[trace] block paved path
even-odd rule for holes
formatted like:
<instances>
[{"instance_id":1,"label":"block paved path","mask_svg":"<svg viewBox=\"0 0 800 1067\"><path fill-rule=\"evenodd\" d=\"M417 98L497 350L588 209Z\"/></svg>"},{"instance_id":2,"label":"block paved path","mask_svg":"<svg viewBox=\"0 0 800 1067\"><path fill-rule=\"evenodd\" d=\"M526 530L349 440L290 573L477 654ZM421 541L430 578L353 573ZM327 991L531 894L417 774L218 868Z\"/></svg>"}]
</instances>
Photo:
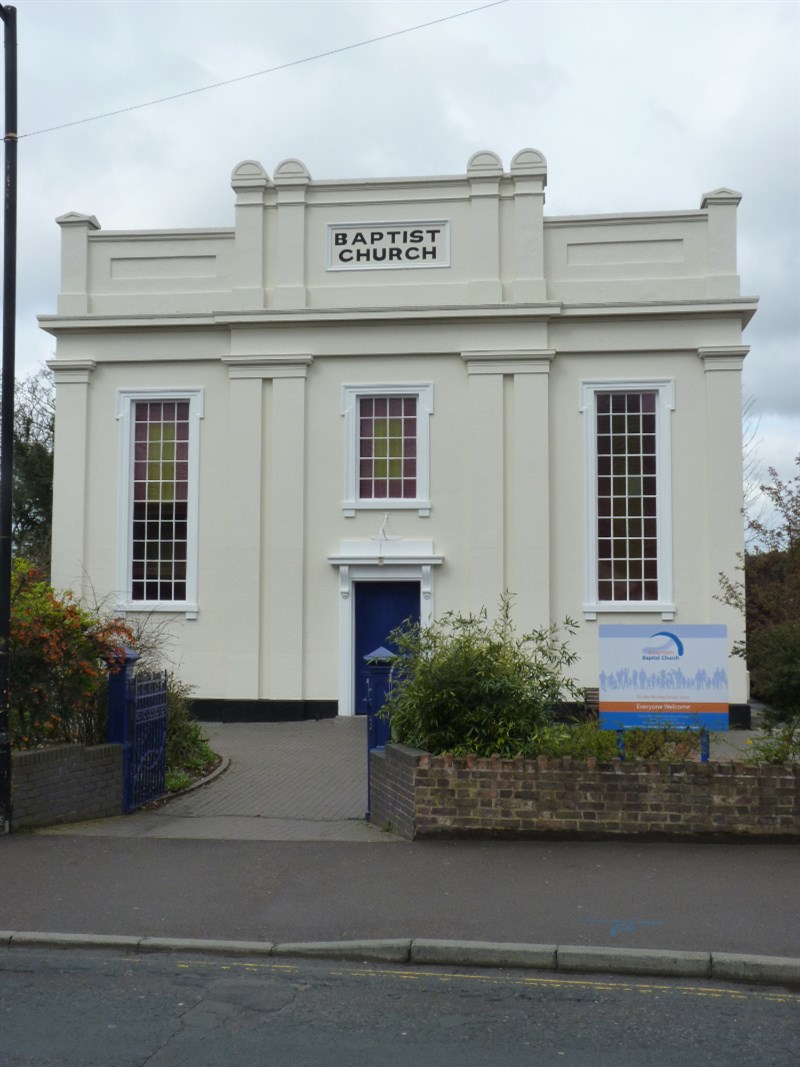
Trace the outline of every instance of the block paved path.
<instances>
[{"instance_id":1,"label":"block paved path","mask_svg":"<svg viewBox=\"0 0 800 1067\"><path fill-rule=\"evenodd\" d=\"M200 788L173 799L156 808L116 818L52 828L40 832L88 836L235 840L352 841L395 842L399 839L378 830L363 820L367 806L366 717L341 718L293 723L203 724L212 748L230 763L224 773Z\"/></svg>"}]
</instances>

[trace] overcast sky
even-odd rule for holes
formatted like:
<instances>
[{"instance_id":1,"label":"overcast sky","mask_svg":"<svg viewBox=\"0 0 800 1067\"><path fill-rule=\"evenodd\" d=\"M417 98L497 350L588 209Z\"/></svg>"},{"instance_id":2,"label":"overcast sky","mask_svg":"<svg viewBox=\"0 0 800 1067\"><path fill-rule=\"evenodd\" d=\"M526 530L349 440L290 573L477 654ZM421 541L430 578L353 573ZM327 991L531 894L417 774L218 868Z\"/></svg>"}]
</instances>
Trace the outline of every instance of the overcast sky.
<instances>
[{"instance_id":1,"label":"overcast sky","mask_svg":"<svg viewBox=\"0 0 800 1067\"><path fill-rule=\"evenodd\" d=\"M548 159L547 214L698 209L703 193L724 185L744 194L739 210L739 263L743 294L761 297L759 311L743 337L751 347L745 370L745 394L752 397L759 420L760 458L789 478L800 446L800 115L800 4L793 2L544 2L512 0L366 46L139 110L50 132L25 134L271 68L480 7L480 0L216 2L18 0L19 162L18 374L24 375L52 356L54 340L37 328L35 314L54 311L59 281L60 232L53 219L70 210L96 215L104 229L233 226L232 170L241 159L257 158L270 174L284 157L301 158L315 179L464 173L468 158L480 148L497 151L507 168L520 147L537 147Z\"/></svg>"}]
</instances>

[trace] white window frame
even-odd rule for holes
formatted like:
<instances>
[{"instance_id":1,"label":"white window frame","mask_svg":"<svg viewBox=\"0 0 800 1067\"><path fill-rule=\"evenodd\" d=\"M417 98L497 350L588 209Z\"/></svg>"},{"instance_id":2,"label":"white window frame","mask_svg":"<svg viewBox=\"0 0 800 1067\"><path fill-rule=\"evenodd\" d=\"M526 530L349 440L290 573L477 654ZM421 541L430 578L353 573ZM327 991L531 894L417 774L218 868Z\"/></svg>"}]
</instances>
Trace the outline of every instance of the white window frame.
<instances>
[{"instance_id":1,"label":"white window frame","mask_svg":"<svg viewBox=\"0 0 800 1067\"><path fill-rule=\"evenodd\" d=\"M202 388L188 388L148 389L121 389L117 393L116 417L119 425L118 513L117 546L117 611L121 613L134 612L167 612L184 615L188 619L195 619L198 613L197 582L199 470L199 424L204 412L204 392ZM132 595L133 487L134 456L133 441L133 418L134 404L143 401L189 401L188 493L187 508L187 550L186 599L181 601L133 600Z\"/></svg>"},{"instance_id":2,"label":"white window frame","mask_svg":"<svg viewBox=\"0 0 800 1067\"><path fill-rule=\"evenodd\" d=\"M660 613L663 620L672 620L675 612L673 581L671 438L671 414L675 408L675 379L589 379L580 382L580 410L584 417L585 527L584 535L585 557L584 618L594 621L599 613ZM658 573L659 595L656 601L602 601L598 599L597 462L596 394L612 392L655 392L657 396L656 406L657 512Z\"/></svg>"},{"instance_id":3,"label":"white window frame","mask_svg":"<svg viewBox=\"0 0 800 1067\"><path fill-rule=\"evenodd\" d=\"M427 517L431 512L430 489L430 417L433 412L433 383L391 383L343 384L341 414L345 417L345 479L343 513L345 517L354 517L357 510L379 510L385 512L395 510L417 510L420 516ZM358 494L359 440L359 405L361 397L393 397L414 396L417 401L417 468L416 481L417 497L411 498L361 499Z\"/></svg>"}]
</instances>

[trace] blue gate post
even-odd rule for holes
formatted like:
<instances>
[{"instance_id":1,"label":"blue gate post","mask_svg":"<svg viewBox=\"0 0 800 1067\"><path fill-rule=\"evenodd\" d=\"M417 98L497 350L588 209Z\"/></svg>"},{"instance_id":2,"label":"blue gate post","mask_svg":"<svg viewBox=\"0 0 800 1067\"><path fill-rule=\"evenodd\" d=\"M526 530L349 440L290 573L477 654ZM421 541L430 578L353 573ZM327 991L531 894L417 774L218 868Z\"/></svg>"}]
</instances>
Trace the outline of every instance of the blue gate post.
<instances>
[{"instance_id":1,"label":"blue gate post","mask_svg":"<svg viewBox=\"0 0 800 1067\"><path fill-rule=\"evenodd\" d=\"M617 749L620 760L624 762L626 757L624 729L619 727L617 730Z\"/></svg>"},{"instance_id":2,"label":"blue gate post","mask_svg":"<svg viewBox=\"0 0 800 1067\"><path fill-rule=\"evenodd\" d=\"M123 810L128 811L131 751L131 701L129 668L133 666L141 656L133 650L124 647L119 663L110 664L108 704L108 727L107 738L109 743L121 744L123 748Z\"/></svg>"},{"instance_id":3,"label":"blue gate post","mask_svg":"<svg viewBox=\"0 0 800 1067\"><path fill-rule=\"evenodd\" d=\"M396 654L382 646L363 657L368 666L367 689L367 755L368 767L367 784L368 788L366 820L370 821L371 811L371 780L370 753L374 750L382 751L391 737L391 725L388 717L379 717L378 713L384 706L390 686L391 666Z\"/></svg>"},{"instance_id":4,"label":"blue gate post","mask_svg":"<svg viewBox=\"0 0 800 1067\"><path fill-rule=\"evenodd\" d=\"M705 728L701 728L700 735L700 757L701 763L708 763L710 751L709 744L709 733Z\"/></svg>"}]
</instances>

